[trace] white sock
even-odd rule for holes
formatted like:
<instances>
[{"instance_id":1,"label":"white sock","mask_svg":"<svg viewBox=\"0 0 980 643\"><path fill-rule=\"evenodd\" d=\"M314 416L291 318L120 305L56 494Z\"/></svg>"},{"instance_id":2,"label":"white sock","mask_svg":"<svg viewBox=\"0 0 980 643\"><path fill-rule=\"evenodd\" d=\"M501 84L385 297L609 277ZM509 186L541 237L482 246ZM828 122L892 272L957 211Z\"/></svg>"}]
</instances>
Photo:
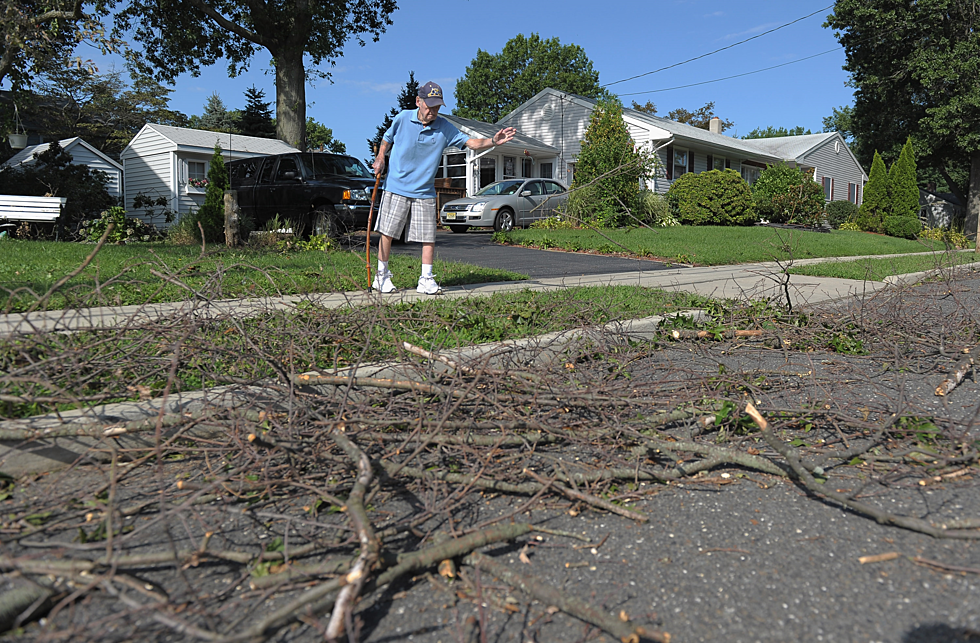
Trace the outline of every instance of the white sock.
<instances>
[{"instance_id":1,"label":"white sock","mask_svg":"<svg viewBox=\"0 0 980 643\"><path fill-rule=\"evenodd\" d=\"M432 264L422 264L422 277L429 277L429 278L433 277L433 268Z\"/></svg>"},{"instance_id":2,"label":"white sock","mask_svg":"<svg viewBox=\"0 0 980 643\"><path fill-rule=\"evenodd\" d=\"M378 274L383 275L387 273L388 266L388 262L379 260L378 263Z\"/></svg>"}]
</instances>

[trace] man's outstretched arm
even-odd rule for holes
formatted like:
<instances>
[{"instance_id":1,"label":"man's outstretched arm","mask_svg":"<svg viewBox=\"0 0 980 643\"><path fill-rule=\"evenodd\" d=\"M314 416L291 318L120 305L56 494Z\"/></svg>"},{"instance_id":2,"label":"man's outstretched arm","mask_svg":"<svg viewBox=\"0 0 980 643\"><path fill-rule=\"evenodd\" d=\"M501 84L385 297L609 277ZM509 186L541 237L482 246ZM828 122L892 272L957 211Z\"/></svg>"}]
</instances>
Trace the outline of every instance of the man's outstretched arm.
<instances>
[{"instance_id":1,"label":"man's outstretched arm","mask_svg":"<svg viewBox=\"0 0 980 643\"><path fill-rule=\"evenodd\" d=\"M469 149L476 150L483 150L495 146L502 145L513 139L516 134L516 129L512 127L508 127L500 130L490 138L486 138L478 139L472 138L467 141L466 145Z\"/></svg>"}]
</instances>

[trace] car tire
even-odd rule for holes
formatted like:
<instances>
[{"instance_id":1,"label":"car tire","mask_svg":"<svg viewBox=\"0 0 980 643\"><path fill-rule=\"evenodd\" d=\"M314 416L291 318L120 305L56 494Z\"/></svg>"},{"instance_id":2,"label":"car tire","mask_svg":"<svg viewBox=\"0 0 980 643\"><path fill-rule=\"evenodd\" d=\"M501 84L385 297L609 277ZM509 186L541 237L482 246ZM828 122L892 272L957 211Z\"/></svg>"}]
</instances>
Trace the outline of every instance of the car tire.
<instances>
[{"instance_id":1,"label":"car tire","mask_svg":"<svg viewBox=\"0 0 980 643\"><path fill-rule=\"evenodd\" d=\"M494 230L500 232L509 232L515 227L514 212L509 208L500 208L494 222Z\"/></svg>"},{"instance_id":2,"label":"car tire","mask_svg":"<svg viewBox=\"0 0 980 643\"><path fill-rule=\"evenodd\" d=\"M454 233L464 233L468 231L469 227L468 225L452 224L454 225L448 225L448 228Z\"/></svg>"},{"instance_id":3,"label":"car tire","mask_svg":"<svg viewBox=\"0 0 980 643\"><path fill-rule=\"evenodd\" d=\"M314 211L311 217L311 223L309 227L309 235L315 235L325 234L328 238L337 239L340 234L340 225L338 216L333 206L321 206Z\"/></svg>"}]
</instances>

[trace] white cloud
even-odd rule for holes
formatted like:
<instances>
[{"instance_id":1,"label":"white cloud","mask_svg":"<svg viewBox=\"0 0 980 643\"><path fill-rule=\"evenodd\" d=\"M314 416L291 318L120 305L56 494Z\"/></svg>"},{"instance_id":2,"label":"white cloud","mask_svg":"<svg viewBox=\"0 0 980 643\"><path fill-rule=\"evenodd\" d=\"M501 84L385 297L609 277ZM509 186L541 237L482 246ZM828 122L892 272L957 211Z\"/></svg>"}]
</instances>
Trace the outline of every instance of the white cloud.
<instances>
[{"instance_id":1,"label":"white cloud","mask_svg":"<svg viewBox=\"0 0 980 643\"><path fill-rule=\"evenodd\" d=\"M723 36L720 40L729 40L757 34L777 26L777 23L766 23L743 31Z\"/></svg>"}]
</instances>

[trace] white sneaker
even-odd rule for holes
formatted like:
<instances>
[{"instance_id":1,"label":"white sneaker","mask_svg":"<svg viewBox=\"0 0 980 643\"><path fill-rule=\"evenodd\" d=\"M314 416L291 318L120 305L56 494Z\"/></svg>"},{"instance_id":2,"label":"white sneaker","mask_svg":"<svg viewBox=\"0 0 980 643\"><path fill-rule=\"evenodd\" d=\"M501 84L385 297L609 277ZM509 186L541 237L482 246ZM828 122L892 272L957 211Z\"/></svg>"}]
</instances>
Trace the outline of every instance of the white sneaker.
<instances>
[{"instance_id":1,"label":"white sneaker","mask_svg":"<svg viewBox=\"0 0 980 643\"><path fill-rule=\"evenodd\" d=\"M373 281L372 288L375 290L385 294L395 292L397 289L391 280L392 274L389 270L382 274L378 272Z\"/></svg>"},{"instance_id":2,"label":"white sneaker","mask_svg":"<svg viewBox=\"0 0 980 643\"><path fill-rule=\"evenodd\" d=\"M438 285L433 276L425 277L427 276L421 276L418 281L417 292L423 294L433 295L442 293L442 288Z\"/></svg>"}]
</instances>

